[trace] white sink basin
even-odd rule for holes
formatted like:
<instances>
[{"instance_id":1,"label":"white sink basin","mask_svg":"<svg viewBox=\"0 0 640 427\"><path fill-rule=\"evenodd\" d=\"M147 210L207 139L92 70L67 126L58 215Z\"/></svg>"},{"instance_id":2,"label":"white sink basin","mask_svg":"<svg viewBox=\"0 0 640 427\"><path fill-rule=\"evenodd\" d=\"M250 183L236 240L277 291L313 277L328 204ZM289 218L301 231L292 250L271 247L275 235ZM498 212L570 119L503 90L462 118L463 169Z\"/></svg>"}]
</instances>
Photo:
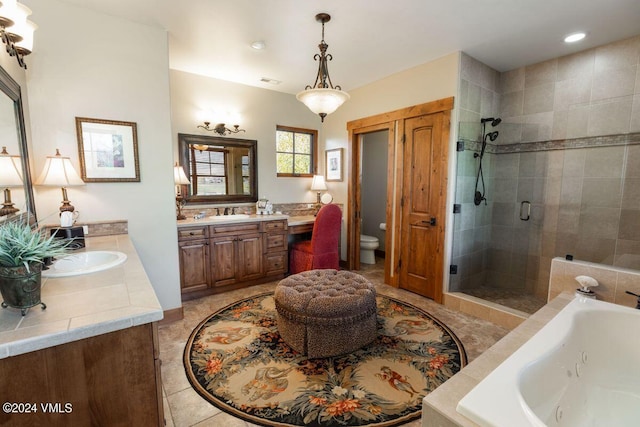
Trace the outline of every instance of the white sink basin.
<instances>
[{"instance_id":1,"label":"white sink basin","mask_svg":"<svg viewBox=\"0 0 640 427\"><path fill-rule=\"evenodd\" d=\"M116 251L88 251L81 253L75 254L64 257L57 260L50 266L48 270L42 270L42 277L63 277L80 275L92 273L112 268L125 262L127 258L126 254Z\"/></svg>"},{"instance_id":2,"label":"white sink basin","mask_svg":"<svg viewBox=\"0 0 640 427\"><path fill-rule=\"evenodd\" d=\"M237 220L246 219L250 218L250 215L246 214L231 214L233 215L228 215L210 216L209 219L216 221L230 221Z\"/></svg>"}]
</instances>

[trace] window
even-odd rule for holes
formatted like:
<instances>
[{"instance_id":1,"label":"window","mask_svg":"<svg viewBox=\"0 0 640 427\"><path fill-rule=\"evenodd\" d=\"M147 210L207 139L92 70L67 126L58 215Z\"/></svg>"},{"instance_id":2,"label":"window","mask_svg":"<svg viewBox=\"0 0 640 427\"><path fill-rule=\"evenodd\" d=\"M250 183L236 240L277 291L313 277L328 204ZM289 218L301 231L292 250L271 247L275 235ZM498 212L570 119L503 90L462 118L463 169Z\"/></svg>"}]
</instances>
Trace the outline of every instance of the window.
<instances>
[{"instance_id":1,"label":"window","mask_svg":"<svg viewBox=\"0 0 640 427\"><path fill-rule=\"evenodd\" d=\"M277 126L276 133L277 176L282 177L311 177L317 169L316 150L317 131L315 130L297 128L281 126Z\"/></svg>"},{"instance_id":2,"label":"window","mask_svg":"<svg viewBox=\"0 0 640 427\"><path fill-rule=\"evenodd\" d=\"M228 182L227 171L227 150L213 147L203 146L192 146L190 153L190 162L193 170L191 186L193 186L194 194L207 195L223 195L228 193L227 182Z\"/></svg>"}]
</instances>

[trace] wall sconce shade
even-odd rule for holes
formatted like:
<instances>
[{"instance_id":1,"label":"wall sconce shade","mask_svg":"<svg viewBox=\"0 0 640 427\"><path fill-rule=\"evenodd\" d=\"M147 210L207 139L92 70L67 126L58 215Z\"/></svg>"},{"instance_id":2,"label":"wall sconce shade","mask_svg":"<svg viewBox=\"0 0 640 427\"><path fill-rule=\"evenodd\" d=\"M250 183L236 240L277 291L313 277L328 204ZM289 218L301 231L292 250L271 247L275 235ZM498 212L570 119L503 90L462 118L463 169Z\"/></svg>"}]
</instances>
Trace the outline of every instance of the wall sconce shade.
<instances>
[{"instance_id":1,"label":"wall sconce shade","mask_svg":"<svg viewBox=\"0 0 640 427\"><path fill-rule=\"evenodd\" d=\"M296 98L307 106L313 112L320 116L322 123L327 115L332 113L345 102L350 99L350 95L342 90L339 85L333 86L329 75L328 66L328 61L332 60L332 56L326 53L328 46L324 39L324 24L331 19L330 15L325 13L316 14L315 20L322 23L322 39L319 45L320 53L315 55L314 59L319 61L318 71L314 85L307 85L304 91L297 93Z\"/></svg>"},{"instance_id":2,"label":"wall sconce shade","mask_svg":"<svg viewBox=\"0 0 640 427\"><path fill-rule=\"evenodd\" d=\"M5 187L4 194L4 202L0 211L0 216L3 216L13 214L19 211L19 209L15 208L11 200L11 196L10 187L22 187L23 185L21 171L20 156L11 155L6 151L6 147L2 147L2 152L0 152L0 186Z\"/></svg>"},{"instance_id":3,"label":"wall sconce shade","mask_svg":"<svg viewBox=\"0 0 640 427\"><path fill-rule=\"evenodd\" d=\"M203 125L198 125L197 128L201 128L207 131L213 131L219 135L223 136L227 134L234 134L240 132L245 132L245 129L239 129L239 125L235 125L233 130L226 127L224 123L217 123L214 127L210 127L211 122L205 121Z\"/></svg>"},{"instance_id":4,"label":"wall sconce shade","mask_svg":"<svg viewBox=\"0 0 640 427\"><path fill-rule=\"evenodd\" d=\"M0 3L0 36L10 56L15 56L20 66L26 70L27 67L23 57L31 53L33 46L33 34L37 27L33 22L27 20L27 16L31 15L31 10L27 7L15 0L3 0Z\"/></svg>"},{"instance_id":5,"label":"wall sconce shade","mask_svg":"<svg viewBox=\"0 0 640 427\"><path fill-rule=\"evenodd\" d=\"M85 185L84 181L80 178L72 164L69 157L61 156L57 148L55 156L47 156L43 170L35 184L45 186L61 186L63 197L62 205L60 211L73 211L76 209L70 203L67 196L66 187L71 186Z\"/></svg>"}]
</instances>

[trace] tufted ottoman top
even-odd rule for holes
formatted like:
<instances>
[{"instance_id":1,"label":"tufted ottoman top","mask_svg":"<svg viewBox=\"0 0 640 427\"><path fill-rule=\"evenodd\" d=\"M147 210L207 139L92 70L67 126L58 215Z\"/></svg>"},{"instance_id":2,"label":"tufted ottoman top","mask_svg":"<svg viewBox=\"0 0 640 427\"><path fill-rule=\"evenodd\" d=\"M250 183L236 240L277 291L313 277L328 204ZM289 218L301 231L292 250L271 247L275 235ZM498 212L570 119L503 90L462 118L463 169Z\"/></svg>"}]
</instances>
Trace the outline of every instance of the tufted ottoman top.
<instances>
[{"instance_id":1,"label":"tufted ottoman top","mask_svg":"<svg viewBox=\"0 0 640 427\"><path fill-rule=\"evenodd\" d=\"M358 274L347 271L340 271L329 269L321 269L302 272L288 277L280 281L275 291L275 301L279 314L291 319L305 323L340 324L355 322L372 314L376 309L376 294L374 286L366 279Z\"/></svg>"}]
</instances>

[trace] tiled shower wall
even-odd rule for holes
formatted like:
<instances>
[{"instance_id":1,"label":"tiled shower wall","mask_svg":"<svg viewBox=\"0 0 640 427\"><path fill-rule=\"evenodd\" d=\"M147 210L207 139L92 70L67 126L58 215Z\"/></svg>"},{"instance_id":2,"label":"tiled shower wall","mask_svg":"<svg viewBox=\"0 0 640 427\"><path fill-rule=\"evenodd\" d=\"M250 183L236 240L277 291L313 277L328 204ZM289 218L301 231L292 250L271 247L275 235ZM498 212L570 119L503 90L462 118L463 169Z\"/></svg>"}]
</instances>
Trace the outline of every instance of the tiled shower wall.
<instances>
[{"instance_id":1,"label":"tiled shower wall","mask_svg":"<svg viewBox=\"0 0 640 427\"><path fill-rule=\"evenodd\" d=\"M500 99L495 111L477 110L483 114L476 116L464 111L478 104L465 99L471 92L463 90L470 83L465 68L478 69L484 65L463 54L460 97L461 119L459 139L474 140L474 133L479 133L479 117L500 116L504 122L497 127L501 135L483 158L488 204L475 207L472 199L478 162L470 149L478 149L479 144L467 143L467 150L458 154L458 177L456 203L462 203L462 213L455 216L453 262L459 266L458 275L451 275L450 290L461 290L483 284L528 290L540 297L546 297L551 258L569 253L579 259L640 269L640 207L640 145L640 97L640 36L612 44L500 74L498 78ZM531 220L519 220L520 203L525 200L531 202ZM484 215L479 211L484 207L489 213Z\"/></svg>"}]
</instances>

